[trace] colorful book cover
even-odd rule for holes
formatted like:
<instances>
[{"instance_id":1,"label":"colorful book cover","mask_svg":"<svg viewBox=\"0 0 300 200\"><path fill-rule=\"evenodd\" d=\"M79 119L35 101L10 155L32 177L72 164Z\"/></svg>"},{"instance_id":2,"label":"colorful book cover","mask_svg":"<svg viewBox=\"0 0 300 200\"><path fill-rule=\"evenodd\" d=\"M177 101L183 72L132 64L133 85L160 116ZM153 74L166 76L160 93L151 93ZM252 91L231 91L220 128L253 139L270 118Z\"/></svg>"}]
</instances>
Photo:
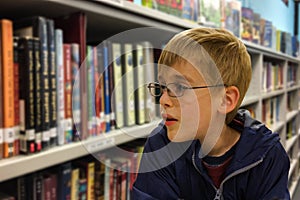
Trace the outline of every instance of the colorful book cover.
<instances>
[{"instance_id":1,"label":"colorful book cover","mask_svg":"<svg viewBox=\"0 0 300 200\"><path fill-rule=\"evenodd\" d=\"M265 20L265 28L264 35L263 46L270 48L272 47L272 22L268 20Z\"/></svg>"},{"instance_id":2,"label":"colorful book cover","mask_svg":"<svg viewBox=\"0 0 300 200\"><path fill-rule=\"evenodd\" d=\"M73 131L73 141L78 141L81 139L79 127L80 127L80 88L79 69L80 65L79 56L79 52L80 48L78 43L71 43L71 58L72 78L72 107Z\"/></svg>"},{"instance_id":3,"label":"colorful book cover","mask_svg":"<svg viewBox=\"0 0 300 200\"><path fill-rule=\"evenodd\" d=\"M225 0L225 8L224 6L225 12L225 28L233 33L235 36L240 38L241 34L241 2L240 2L236 0Z\"/></svg>"},{"instance_id":4,"label":"colorful book cover","mask_svg":"<svg viewBox=\"0 0 300 200\"><path fill-rule=\"evenodd\" d=\"M199 0L200 6L200 19L197 21L201 24L205 26L216 27L221 27L221 5L219 0Z\"/></svg>"},{"instance_id":5,"label":"colorful book cover","mask_svg":"<svg viewBox=\"0 0 300 200\"><path fill-rule=\"evenodd\" d=\"M244 40L249 41L251 42L253 38L253 10L250 8L242 7L242 25L241 38Z\"/></svg>"},{"instance_id":6,"label":"colorful book cover","mask_svg":"<svg viewBox=\"0 0 300 200\"><path fill-rule=\"evenodd\" d=\"M67 143L71 143L73 138L73 132L72 134L73 129L72 110L72 75L71 56L71 45L69 44L63 44L64 58L64 86L65 108L65 144Z\"/></svg>"},{"instance_id":7,"label":"colorful book cover","mask_svg":"<svg viewBox=\"0 0 300 200\"><path fill-rule=\"evenodd\" d=\"M87 81L88 91L88 126L89 136L95 136L96 134L94 125L95 107L95 85L94 76L95 72L93 48L92 46L88 45L87 48L87 60L86 58L87 65L86 63L87 71L87 77L88 83Z\"/></svg>"},{"instance_id":8,"label":"colorful book cover","mask_svg":"<svg viewBox=\"0 0 300 200\"><path fill-rule=\"evenodd\" d=\"M261 44L260 37L260 14L253 12L253 33L252 42L256 44Z\"/></svg>"},{"instance_id":9,"label":"colorful book cover","mask_svg":"<svg viewBox=\"0 0 300 200\"><path fill-rule=\"evenodd\" d=\"M103 45L103 62L104 70L103 74L104 82L104 110L105 120L106 126L105 124L106 129L105 132L109 132L111 129L110 125L111 117L111 105L110 88L109 83L110 85L109 76L110 78L109 71L109 54L110 42L106 41L105 41Z\"/></svg>"}]
</instances>

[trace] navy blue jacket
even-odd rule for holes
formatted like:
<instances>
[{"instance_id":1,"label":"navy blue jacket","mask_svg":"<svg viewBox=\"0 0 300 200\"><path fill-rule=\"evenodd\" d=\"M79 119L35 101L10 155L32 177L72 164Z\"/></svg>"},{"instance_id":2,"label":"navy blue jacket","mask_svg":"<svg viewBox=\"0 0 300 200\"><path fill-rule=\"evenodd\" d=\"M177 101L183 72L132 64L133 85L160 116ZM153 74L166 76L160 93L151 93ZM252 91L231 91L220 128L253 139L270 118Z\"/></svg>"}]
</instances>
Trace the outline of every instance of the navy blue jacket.
<instances>
[{"instance_id":1,"label":"navy blue jacket","mask_svg":"<svg viewBox=\"0 0 300 200\"><path fill-rule=\"evenodd\" d=\"M237 200L258 200L260 199L271 200L275 199L286 200L290 199L288 188L288 175L290 164L289 159L280 141L277 133L273 133L261 123L251 118L246 110L240 110L230 126L240 131L241 136L236 146L235 152L231 162L226 171L226 175L219 188L216 188L207 174L198 155L201 146L198 140L179 143L170 142L167 137L166 128L161 124L151 133L146 142L140 166L139 173L133 188L132 195L133 199L142 200L148 200L161 199L165 200L178 199L200 199L207 200L214 199ZM243 125L233 122L239 120Z\"/></svg>"}]
</instances>

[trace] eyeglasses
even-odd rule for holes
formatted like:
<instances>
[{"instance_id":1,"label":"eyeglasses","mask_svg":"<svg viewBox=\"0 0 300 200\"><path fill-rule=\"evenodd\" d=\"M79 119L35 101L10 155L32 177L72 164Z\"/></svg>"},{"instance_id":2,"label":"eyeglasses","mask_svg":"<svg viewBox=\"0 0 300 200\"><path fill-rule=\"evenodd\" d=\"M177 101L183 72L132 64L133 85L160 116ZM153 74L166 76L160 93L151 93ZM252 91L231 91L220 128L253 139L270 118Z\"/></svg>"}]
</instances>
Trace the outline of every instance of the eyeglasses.
<instances>
[{"instance_id":1,"label":"eyeglasses","mask_svg":"<svg viewBox=\"0 0 300 200\"><path fill-rule=\"evenodd\" d=\"M227 85L223 84L220 84L208 86L189 87L183 85L178 83L170 83L166 85L162 85L158 83L149 83L147 87L148 87L150 94L155 97L159 97L162 96L164 90L166 90L169 96L172 97L179 97L183 96L185 90L197 89L215 87L223 87Z\"/></svg>"}]
</instances>

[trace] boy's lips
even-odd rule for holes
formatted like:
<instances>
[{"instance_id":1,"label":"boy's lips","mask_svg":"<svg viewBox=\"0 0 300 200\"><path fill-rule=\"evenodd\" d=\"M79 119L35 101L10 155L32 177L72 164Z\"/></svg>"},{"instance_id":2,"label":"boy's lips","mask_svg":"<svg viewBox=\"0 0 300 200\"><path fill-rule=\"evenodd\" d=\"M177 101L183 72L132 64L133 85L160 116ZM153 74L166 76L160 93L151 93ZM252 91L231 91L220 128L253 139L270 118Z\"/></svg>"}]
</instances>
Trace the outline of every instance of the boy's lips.
<instances>
[{"instance_id":1,"label":"boy's lips","mask_svg":"<svg viewBox=\"0 0 300 200\"><path fill-rule=\"evenodd\" d=\"M176 123L178 120L172 116L168 114L162 114L163 120L164 118L165 124L166 126L170 126Z\"/></svg>"}]
</instances>

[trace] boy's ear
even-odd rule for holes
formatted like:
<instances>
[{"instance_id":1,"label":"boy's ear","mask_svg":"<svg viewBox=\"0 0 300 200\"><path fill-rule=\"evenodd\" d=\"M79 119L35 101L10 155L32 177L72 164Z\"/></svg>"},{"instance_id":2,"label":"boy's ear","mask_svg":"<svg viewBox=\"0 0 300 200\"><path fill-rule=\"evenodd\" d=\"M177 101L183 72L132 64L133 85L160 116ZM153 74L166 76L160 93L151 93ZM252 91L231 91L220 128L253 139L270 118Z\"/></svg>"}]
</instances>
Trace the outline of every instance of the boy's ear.
<instances>
[{"instance_id":1,"label":"boy's ear","mask_svg":"<svg viewBox=\"0 0 300 200\"><path fill-rule=\"evenodd\" d=\"M222 114L226 114L230 112L236 108L238 101L240 97L240 94L238 88L235 86L229 86L225 88L225 93L222 99L221 106L220 104L219 110Z\"/></svg>"}]
</instances>

